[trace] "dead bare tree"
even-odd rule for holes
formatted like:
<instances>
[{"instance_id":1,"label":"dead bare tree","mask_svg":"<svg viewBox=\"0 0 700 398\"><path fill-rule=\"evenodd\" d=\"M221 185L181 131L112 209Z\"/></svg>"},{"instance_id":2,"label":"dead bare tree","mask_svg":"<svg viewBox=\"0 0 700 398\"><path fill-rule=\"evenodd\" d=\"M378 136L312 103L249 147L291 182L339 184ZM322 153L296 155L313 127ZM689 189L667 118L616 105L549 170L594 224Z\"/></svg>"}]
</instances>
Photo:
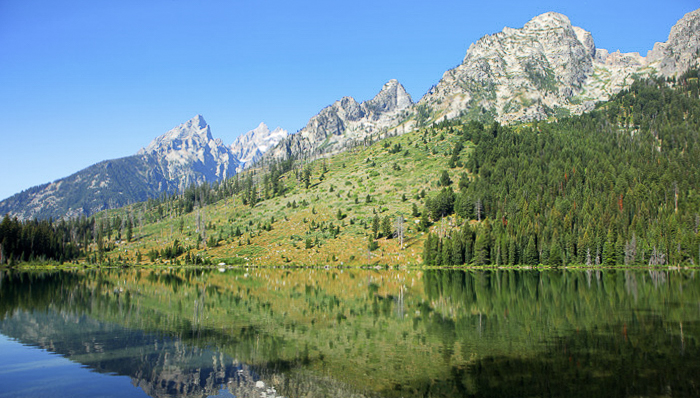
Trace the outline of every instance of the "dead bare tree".
<instances>
[{"instance_id":1,"label":"dead bare tree","mask_svg":"<svg viewBox=\"0 0 700 398\"><path fill-rule=\"evenodd\" d=\"M584 263L588 266L590 266L592 265L591 252L590 248L587 249L586 258L586 263Z\"/></svg>"},{"instance_id":2,"label":"dead bare tree","mask_svg":"<svg viewBox=\"0 0 700 398\"><path fill-rule=\"evenodd\" d=\"M404 223L404 219L402 215L399 215L396 220L395 225L395 234L394 232L395 237L397 237L399 241L400 249L403 250L404 246L404 233L405 235L404 228L405 230Z\"/></svg>"},{"instance_id":3,"label":"dead bare tree","mask_svg":"<svg viewBox=\"0 0 700 398\"><path fill-rule=\"evenodd\" d=\"M630 241L626 242L624 250L625 256L624 265L629 265L633 264L636 260L637 254L637 246L636 235L633 234L633 236Z\"/></svg>"},{"instance_id":4,"label":"dead bare tree","mask_svg":"<svg viewBox=\"0 0 700 398\"><path fill-rule=\"evenodd\" d=\"M477 221L481 222L482 210L482 203L481 199L477 199L477 200L475 204L475 212L477 217Z\"/></svg>"},{"instance_id":5,"label":"dead bare tree","mask_svg":"<svg viewBox=\"0 0 700 398\"><path fill-rule=\"evenodd\" d=\"M665 265L665 254L658 250L656 246L654 246L654 248L650 257L648 265L651 266Z\"/></svg>"}]
</instances>

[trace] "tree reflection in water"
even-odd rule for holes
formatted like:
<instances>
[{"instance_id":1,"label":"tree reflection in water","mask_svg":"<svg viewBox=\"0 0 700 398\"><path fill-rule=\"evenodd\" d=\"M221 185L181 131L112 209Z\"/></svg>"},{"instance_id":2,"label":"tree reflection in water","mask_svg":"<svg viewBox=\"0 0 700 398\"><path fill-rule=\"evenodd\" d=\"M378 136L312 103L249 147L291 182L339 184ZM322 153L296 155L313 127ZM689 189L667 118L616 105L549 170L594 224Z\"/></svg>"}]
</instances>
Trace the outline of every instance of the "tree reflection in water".
<instances>
[{"instance_id":1,"label":"tree reflection in water","mask_svg":"<svg viewBox=\"0 0 700 398\"><path fill-rule=\"evenodd\" d=\"M700 283L692 272L643 271L465 271L449 270L407 271L288 269L240 269L222 273L199 269L131 269L121 270L43 272L3 272L0 276L0 330L3 334L65 356L101 373L126 375L152 397L216 395L222 388L236 396L338 397L509 396L600 396L699 395Z\"/></svg>"}]
</instances>

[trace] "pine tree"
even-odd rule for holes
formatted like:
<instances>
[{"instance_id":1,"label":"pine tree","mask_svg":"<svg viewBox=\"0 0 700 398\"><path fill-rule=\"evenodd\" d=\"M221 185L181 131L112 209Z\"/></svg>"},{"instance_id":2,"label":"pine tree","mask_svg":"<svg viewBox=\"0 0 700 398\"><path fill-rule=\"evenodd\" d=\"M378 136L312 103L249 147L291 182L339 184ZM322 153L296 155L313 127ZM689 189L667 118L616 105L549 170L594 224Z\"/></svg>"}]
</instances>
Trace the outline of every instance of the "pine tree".
<instances>
[{"instance_id":1,"label":"pine tree","mask_svg":"<svg viewBox=\"0 0 700 398\"><path fill-rule=\"evenodd\" d=\"M452 239L446 238L442 240L441 261L441 265L446 266L455 265L452 261Z\"/></svg>"},{"instance_id":2,"label":"pine tree","mask_svg":"<svg viewBox=\"0 0 700 398\"><path fill-rule=\"evenodd\" d=\"M562 252L556 234L552 240L550 247L548 259L548 264L552 266L560 266L563 264L562 259Z\"/></svg>"},{"instance_id":3,"label":"pine tree","mask_svg":"<svg viewBox=\"0 0 700 398\"><path fill-rule=\"evenodd\" d=\"M518 257L516 241L514 238L510 238L509 241L508 260L508 264L511 265L516 265L518 262Z\"/></svg>"},{"instance_id":4,"label":"pine tree","mask_svg":"<svg viewBox=\"0 0 700 398\"><path fill-rule=\"evenodd\" d=\"M308 165L304 168L302 175L302 182L303 182L306 189L308 189L309 188L311 179L310 179L312 172L311 167L312 166Z\"/></svg>"},{"instance_id":5,"label":"pine tree","mask_svg":"<svg viewBox=\"0 0 700 398\"><path fill-rule=\"evenodd\" d=\"M457 233L453 235L452 244L452 250L451 263L454 265L459 265L464 264L463 242L461 234Z\"/></svg>"},{"instance_id":6,"label":"pine tree","mask_svg":"<svg viewBox=\"0 0 700 398\"><path fill-rule=\"evenodd\" d=\"M452 181L447 170L443 170L440 176L438 183L439 186L446 187L450 186L452 183Z\"/></svg>"},{"instance_id":7,"label":"pine tree","mask_svg":"<svg viewBox=\"0 0 700 398\"><path fill-rule=\"evenodd\" d=\"M430 266L434 264L434 255L435 255L433 251L434 243L433 241L435 238L433 234L428 234L428 236L424 243L423 258L423 262L426 266Z\"/></svg>"},{"instance_id":8,"label":"pine tree","mask_svg":"<svg viewBox=\"0 0 700 398\"><path fill-rule=\"evenodd\" d=\"M489 256L490 252L489 241L489 237L485 230L483 229L477 232L476 240L474 246L474 253L475 261L476 265L488 265L490 260Z\"/></svg>"},{"instance_id":9,"label":"pine tree","mask_svg":"<svg viewBox=\"0 0 700 398\"><path fill-rule=\"evenodd\" d=\"M615 265L618 265L625 264L625 243L622 234L618 234L617 237L615 244L615 256L616 260Z\"/></svg>"},{"instance_id":10,"label":"pine tree","mask_svg":"<svg viewBox=\"0 0 700 398\"><path fill-rule=\"evenodd\" d=\"M373 237L375 240L378 236L379 229L380 227L380 223L378 215L375 215L372 221L372 227Z\"/></svg>"},{"instance_id":11,"label":"pine tree","mask_svg":"<svg viewBox=\"0 0 700 398\"><path fill-rule=\"evenodd\" d=\"M530 235L525 251L523 255L523 263L526 265L537 265L539 262L539 258L537 249L533 235Z\"/></svg>"},{"instance_id":12,"label":"pine tree","mask_svg":"<svg viewBox=\"0 0 700 398\"><path fill-rule=\"evenodd\" d=\"M430 222L428 217L427 210L424 210L421 215L419 226L420 230L426 232L428 231L430 226Z\"/></svg>"},{"instance_id":13,"label":"pine tree","mask_svg":"<svg viewBox=\"0 0 700 398\"><path fill-rule=\"evenodd\" d=\"M603 265L608 266L612 266L616 265L617 259L615 248L615 237L612 229L608 229L607 237L603 246Z\"/></svg>"},{"instance_id":14,"label":"pine tree","mask_svg":"<svg viewBox=\"0 0 700 398\"><path fill-rule=\"evenodd\" d=\"M131 242L133 235L133 224L131 220L132 219L127 219L127 229L126 236L127 242Z\"/></svg>"},{"instance_id":15,"label":"pine tree","mask_svg":"<svg viewBox=\"0 0 700 398\"><path fill-rule=\"evenodd\" d=\"M389 239L393 236L392 225L391 220L388 215L382 220L382 235L388 239Z\"/></svg>"}]
</instances>

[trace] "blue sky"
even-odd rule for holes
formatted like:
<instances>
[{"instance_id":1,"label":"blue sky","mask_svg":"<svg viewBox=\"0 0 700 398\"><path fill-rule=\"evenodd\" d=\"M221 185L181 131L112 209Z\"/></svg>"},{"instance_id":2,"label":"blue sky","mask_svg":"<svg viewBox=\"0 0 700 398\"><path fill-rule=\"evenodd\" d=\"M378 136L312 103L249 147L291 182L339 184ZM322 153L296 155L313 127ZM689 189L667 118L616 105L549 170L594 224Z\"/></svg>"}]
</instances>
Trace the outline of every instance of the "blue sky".
<instances>
[{"instance_id":1,"label":"blue sky","mask_svg":"<svg viewBox=\"0 0 700 398\"><path fill-rule=\"evenodd\" d=\"M416 102L446 71L462 62L468 46L484 35L501 31L504 26L519 28L536 15L553 10L567 15L573 24L592 32L597 47L645 54L658 41L665 41L672 25L686 13L699 7L697 0L639 1L446 1L306 1L172 0L72 1L0 0L0 200L35 185L59 179L100 161L134 154L157 136L200 113L212 127L212 134L229 144L241 134L264 122L271 128L279 126L294 132L302 128L313 114L345 95L361 101L372 98L387 80L398 78Z\"/></svg>"}]
</instances>

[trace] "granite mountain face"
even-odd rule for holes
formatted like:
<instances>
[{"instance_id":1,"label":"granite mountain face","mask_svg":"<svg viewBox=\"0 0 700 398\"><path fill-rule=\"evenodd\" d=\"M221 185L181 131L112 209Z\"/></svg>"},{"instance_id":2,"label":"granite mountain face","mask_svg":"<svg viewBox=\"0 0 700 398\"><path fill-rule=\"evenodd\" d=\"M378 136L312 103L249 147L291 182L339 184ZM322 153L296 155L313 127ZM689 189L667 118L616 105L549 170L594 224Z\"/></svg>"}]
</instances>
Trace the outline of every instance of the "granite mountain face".
<instances>
[{"instance_id":1,"label":"granite mountain face","mask_svg":"<svg viewBox=\"0 0 700 398\"><path fill-rule=\"evenodd\" d=\"M231 146L231 151L238 160L239 164L237 171L241 171L245 168L249 167L260 159L264 153L278 144L283 139L289 135L288 131L278 127L274 130L270 131L268 127L265 123L260 123L260 125L237 138Z\"/></svg>"},{"instance_id":2,"label":"granite mountain face","mask_svg":"<svg viewBox=\"0 0 700 398\"><path fill-rule=\"evenodd\" d=\"M662 43L656 43L653 48L648 54L646 58L646 62L659 72L662 76L670 77L681 74L690 68L697 67L700 60L700 8L687 14L674 25L671 30L667 41Z\"/></svg>"},{"instance_id":3,"label":"granite mountain face","mask_svg":"<svg viewBox=\"0 0 700 398\"><path fill-rule=\"evenodd\" d=\"M236 174L236 170L240 162L228 146L224 145L221 139L213 139L210 127L201 115L197 115L187 122L178 126L152 141L149 145L138 152L137 156L151 156L157 165L157 171L174 184L180 191L193 184L223 180Z\"/></svg>"},{"instance_id":4,"label":"granite mountain face","mask_svg":"<svg viewBox=\"0 0 700 398\"><path fill-rule=\"evenodd\" d=\"M486 36L470 46L461 65L445 73L439 83L420 100L418 105L430 112L432 120L449 119L465 114L475 118L493 118L502 122L539 120L554 116L577 114L590 110L596 102L604 101L632 83L633 75L646 76L655 73L668 77L680 74L697 63L700 35L700 9L687 14L673 27L667 43L657 43L646 57L633 53L610 52L596 47L591 33L572 25L566 16L551 12L535 17L520 29L505 28L502 32Z\"/></svg>"},{"instance_id":5,"label":"granite mountain face","mask_svg":"<svg viewBox=\"0 0 700 398\"><path fill-rule=\"evenodd\" d=\"M159 195L163 192L177 192L191 184L218 181L230 177L253 164L290 158L305 159L331 155L378 138L405 133L417 127L457 117L506 123L547 119L585 112L630 85L636 76L660 75L673 78L698 65L700 57L700 9L687 14L673 26L666 42L656 43L646 56L635 53L610 52L596 47L592 33L572 24L566 16L552 12L536 16L519 29L505 28L501 32L485 36L470 46L460 65L445 72L441 80L416 103L397 80L386 83L374 98L360 103L351 97L344 97L314 115L303 129L292 135L280 128L271 131L263 124L243 135L231 147L212 137L211 130L202 117L198 116L157 138L134 156L102 162L55 182L32 188L0 202L0 214L8 213L23 218L71 217L90 214Z\"/></svg>"}]
</instances>

